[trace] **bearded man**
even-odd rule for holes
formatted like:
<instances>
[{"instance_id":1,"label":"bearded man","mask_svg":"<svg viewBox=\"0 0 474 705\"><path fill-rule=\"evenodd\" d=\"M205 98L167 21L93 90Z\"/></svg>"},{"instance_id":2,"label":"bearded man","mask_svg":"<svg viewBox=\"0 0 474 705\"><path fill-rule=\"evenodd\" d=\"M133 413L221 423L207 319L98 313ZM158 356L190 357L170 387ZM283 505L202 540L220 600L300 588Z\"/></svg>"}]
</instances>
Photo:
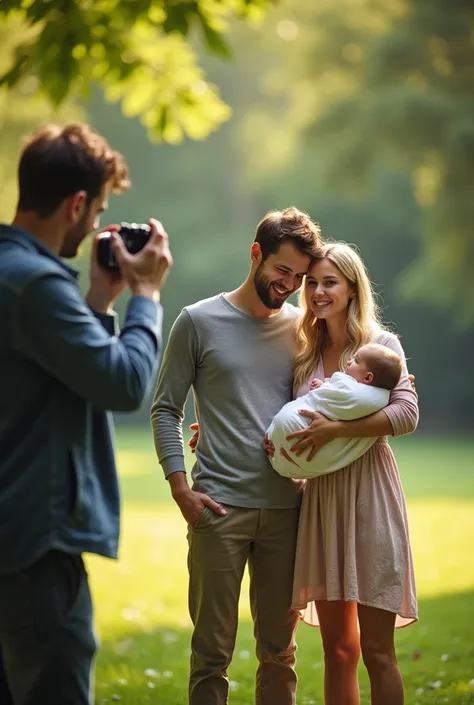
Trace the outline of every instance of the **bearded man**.
<instances>
[{"instance_id":1,"label":"bearded man","mask_svg":"<svg viewBox=\"0 0 474 705\"><path fill-rule=\"evenodd\" d=\"M222 293L185 308L177 319L170 334L157 384L151 416L157 454L174 497L188 525L189 610L194 626L191 645L190 705L226 705L229 686L227 672L235 647L240 589L245 566L249 565L251 602L259 663L256 680L256 704L261 705L294 705L296 689L294 634L299 616L291 608L292 582L301 487L300 483L275 474L261 445L266 431L275 414L292 398L292 373L296 342L295 328L299 310L287 302L288 297L298 290L320 246L320 228L308 215L294 208L268 213L258 226L250 252L251 270L243 285L229 293ZM188 486L184 462L182 428L185 400L192 387L200 434L196 451L197 461L192 472L193 487Z\"/></svg>"}]
</instances>

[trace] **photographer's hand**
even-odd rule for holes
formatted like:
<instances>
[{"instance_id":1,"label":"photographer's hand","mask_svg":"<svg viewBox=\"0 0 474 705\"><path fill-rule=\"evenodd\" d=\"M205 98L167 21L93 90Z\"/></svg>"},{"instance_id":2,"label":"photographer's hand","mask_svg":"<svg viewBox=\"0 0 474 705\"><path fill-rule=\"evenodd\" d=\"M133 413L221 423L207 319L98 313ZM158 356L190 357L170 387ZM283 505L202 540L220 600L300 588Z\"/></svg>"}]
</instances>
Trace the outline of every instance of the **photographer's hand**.
<instances>
[{"instance_id":1,"label":"photographer's hand","mask_svg":"<svg viewBox=\"0 0 474 705\"><path fill-rule=\"evenodd\" d=\"M102 233L107 231L112 232L118 231L119 225L110 225L101 229L95 236L92 243L90 263L90 283L86 298L87 303L92 310L98 313L106 313L111 309L114 302L126 287L126 283L120 273L107 270L99 266L97 253L98 243Z\"/></svg>"},{"instance_id":2,"label":"photographer's hand","mask_svg":"<svg viewBox=\"0 0 474 705\"><path fill-rule=\"evenodd\" d=\"M123 278L134 296L144 296L159 302L159 292L164 284L169 270L173 263L168 242L168 236L161 223L154 219L150 219L151 236L145 247L135 255L130 254L118 234L112 232L112 248Z\"/></svg>"}]
</instances>

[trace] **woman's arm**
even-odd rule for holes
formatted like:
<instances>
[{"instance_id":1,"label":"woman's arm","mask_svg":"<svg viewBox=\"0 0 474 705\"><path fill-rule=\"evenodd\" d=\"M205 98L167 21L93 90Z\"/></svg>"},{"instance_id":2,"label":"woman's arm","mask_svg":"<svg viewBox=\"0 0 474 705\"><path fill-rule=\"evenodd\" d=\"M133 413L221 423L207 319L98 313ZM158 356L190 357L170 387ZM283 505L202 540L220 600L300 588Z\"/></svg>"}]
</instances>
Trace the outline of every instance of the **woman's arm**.
<instances>
[{"instance_id":1,"label":"woman's arm","mask_svg":"<svg viewBox=\"0 0 474 705\"><path fill-rule=\"evenodd\" d=\"M351 421L336 421L337 426L334 430L335 437L356 438L375 437L387 435L392 435L393 429L384 409L367 417Z\"/></svg>"},{"instance_id":2,"label":"woman's arm","mask_svg":"<svg viewBox=\"0 0 474 705\"><path fill-rule=\"evenodd\" d=\"M380 412L386 415L390 423L391 429L388 433L394 437L414 432L417 427L419 418L418 397L409 378L404 351L398 338L391 334L387 334L386 339L381 342L398 354L402 361L402 373L398 384L391 393L389 405Z\"/></svg>"},{"instance_id":3,"label":"woman's arm","mask_svg":"<svg viewBox=\"0 0 474 705\"><path fill-rule=\"evenodd\" d=\"M298 440L291 448L298 456L311 447L307 460L311 460L318 448L336 437L354 438L375 437L387 435L398 436L413 432L416 428L418 421L418 409L417 396L409 379L403 350L397 337L391 334L386 334L382 340L378 341L395 351L402 360L402 373L399 383L391 393L389 405L380 411L359 420L347 421L331 421L322 415L315 412L300 410L301 414L311 419L309 426L303 431L292 434L287 438Z\"/></svg>"}]
</instances>

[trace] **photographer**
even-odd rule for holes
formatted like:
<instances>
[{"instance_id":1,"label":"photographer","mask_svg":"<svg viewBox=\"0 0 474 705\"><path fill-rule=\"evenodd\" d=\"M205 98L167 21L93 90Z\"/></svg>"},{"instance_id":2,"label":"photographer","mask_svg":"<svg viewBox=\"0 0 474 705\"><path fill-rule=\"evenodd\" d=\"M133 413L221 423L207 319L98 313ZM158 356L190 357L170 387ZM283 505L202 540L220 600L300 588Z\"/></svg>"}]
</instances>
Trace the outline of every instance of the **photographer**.
<instances>
[{"instance_id":1,"label":"photographer","mask_svg":"<svg viewBox=\"0 0 474 705\"><path fill-rule=\"evenodd\" d=\"M114 272L100 267L97 260L98 239L96 235L92 250L89 290L85 302L76 283L77 273L63 263L60 257L73 258L86 235L98 227L100 213L106 210L108 194L124 192L130 185L125 160L87 125L70 125L64 128L52 125L39 130L24 148L19 167L19 201L13 224L0 227L0 703L19 705L87 705L92 702L91 673L96 644L89 587L81 553L90 552L116 559L119 530L119 495L113 448L111 410L132 411L140 406L156 371L160 348L159 293L172 262L167 235L159 221L149 220L151 235L143 250L132 256L116 231L110 244L120 269ZM112 303L127 285L132 294L123 330L119 335Z\"/></svg>"}]
</instances>

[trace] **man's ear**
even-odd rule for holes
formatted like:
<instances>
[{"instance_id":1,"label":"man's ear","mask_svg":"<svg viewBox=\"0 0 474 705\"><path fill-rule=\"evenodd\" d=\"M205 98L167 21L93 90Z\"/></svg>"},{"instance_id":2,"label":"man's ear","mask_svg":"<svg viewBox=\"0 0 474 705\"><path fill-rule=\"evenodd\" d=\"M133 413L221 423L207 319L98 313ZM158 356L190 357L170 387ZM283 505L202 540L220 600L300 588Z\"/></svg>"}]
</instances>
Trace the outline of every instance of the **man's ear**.
<instances>
[{"instance_id":1,"label":"man's ear","mask_svg":"<svg viewBox=\"0 0 474 705\"><path fill-rule=\"evenodd\" d=\"M252 265L259 265L262 259L262 253L261 248L259 243L255 242L253 242L250 250L251 258Z\"/></svg>"},{"instance_id":2,"label":"man's ear","mask_svg":"<svg viewBox=\"0 0 474 705\"><path fill-rule=\"evenodd\" d=\"M86 191L82 190L71 195L66 201L66 214L71 224L75 224L79 222L83 216L86 210L87 199L87 195Z\"/></svg>"}]
</instances>

